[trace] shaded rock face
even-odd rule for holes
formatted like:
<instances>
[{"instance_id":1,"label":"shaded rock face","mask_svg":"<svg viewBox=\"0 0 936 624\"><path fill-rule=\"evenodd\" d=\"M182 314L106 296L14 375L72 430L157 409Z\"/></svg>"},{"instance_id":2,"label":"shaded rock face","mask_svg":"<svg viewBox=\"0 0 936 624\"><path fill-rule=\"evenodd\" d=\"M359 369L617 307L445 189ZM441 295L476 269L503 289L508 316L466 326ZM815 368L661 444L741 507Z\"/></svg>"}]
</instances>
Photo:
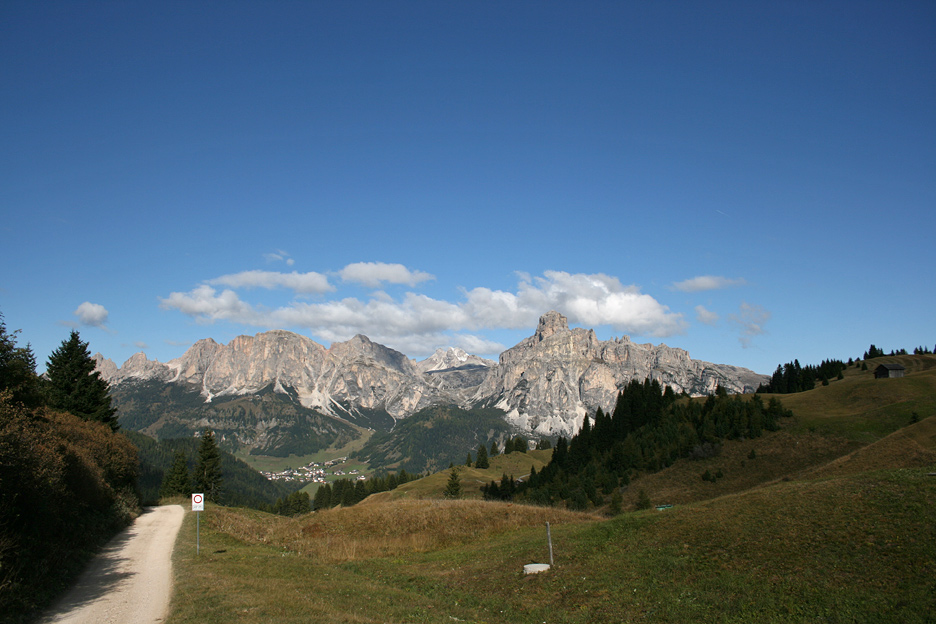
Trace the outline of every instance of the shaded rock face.
<instances>
[{"instance_id":1,"label":"shaded rock face","mask_svg":"<svg viewBox=\"0 0 936 624\"><path fill-rule=\"evenodd\" d=\"M384 411L394 419L403 418L429 405L443 404L496 406L505 412L507 421L519 431L545 436L574 435L586 414L613 408L618 392L632 380L654 379L678 392L696 395L711 394L719 384L731 392L753 391L767 377L742 368L691 360L687 352L662 345L636 344L626 337L600 342L592 330L568 327L567 318L555 311L542 315L535 333L501 354L497 364L457 349L440 350L422 362L413 362L398 352L360 335L327 348L303 336L280 330L236 338L224 346L210 339L198 341L181 357L164 364L149 360L139 352L119 367L97 355L97 371L113 385L137 379L185 384L195 389L208 401L220 397L254 394L271 385L275 392L292 395L305 407L352 420L363 411Z\"/></svg>"}]
</instances>

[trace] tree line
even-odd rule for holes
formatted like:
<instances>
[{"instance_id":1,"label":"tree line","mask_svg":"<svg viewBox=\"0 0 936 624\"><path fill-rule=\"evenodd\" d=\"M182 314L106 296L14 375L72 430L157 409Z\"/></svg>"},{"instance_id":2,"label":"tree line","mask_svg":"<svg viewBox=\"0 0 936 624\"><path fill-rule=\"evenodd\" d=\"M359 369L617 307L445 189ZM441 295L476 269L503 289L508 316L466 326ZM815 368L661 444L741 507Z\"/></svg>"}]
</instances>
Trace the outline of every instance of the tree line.
<instances>
[{"instance_id":1,"label":"tree line","mask_svg":"<svg viewBox=\"0 0 936 624\"><path fill-rule=\"evenodd\" d=\"M392 490L399 486L411 481L422 478L423 474L411 474L404 470L398 472L372 477L368 479L353 479L345 478L336 480L330 484L328 483L320 485L314 496L314 510L320 510L340 506L352 506L363 500L369 495Z\"/></svg>"},{"instance_id":2,"label":"tree line","mask_svg":"<svg viewBox=\"0 0 936 624\"><path fill-rule=\"evenodd\" d=\"M678 398L669 386L664 389L655 379L642 381L632 380L619 394L612 412L597 411L593 419L586 415L578 433L570 439L561 436L555 444L551 461L539 472L532 468L528 478L521 482L505 474L499 482L491 481L482 491L485 497L503 500L520 500L535 504L549 505L563 503L574 510L602 505L638 472L654 472L669 466L680 458L703 458L716 455L723 440L760 437L764 432L778 430L780 419L793 415L774 397L766 403L757 395L746 398L729 395L721 388L704 400Z\"/></svg>"},{"instance_id":3,"label":"tree line","mask_svg":"<svg viewBox=\"0 0 936 624\"><path fill-rule=\"evenodd\" d=\"M97 373L86 342L74 330L48 358L45 377L36 374L36 359L30 346L17 345L17 331L9 332L0 314L0 612L6 622L26 621L56 596L103 543L132 520L139 508L136 486L138 470L137 448L119 431L115 409L111 404L108 385Z\"/></svg>"},{"instance_id":4,"label":"tree line","mask_svg":"<svg viewBox=\"0 0 936 624\"><path fill-rule=\"evenodd\" d=\"M817 366L813 365L801 366L798 360L779 365L768 382L759 386L757 392L780 394L797 393L814 389L817 384L826 385L833 379L840 380L844 378L844 371L853 365L861 370L868 370L867 360L887 356L909 355L906 349L891 350L889 354L872 343L864 353L863 358L855 359L849 358L847 363L837 359L824 360ZM913 355L923 355L934 353L928 347L920 346L913 350Z\"/></svg>"}]
</instances>

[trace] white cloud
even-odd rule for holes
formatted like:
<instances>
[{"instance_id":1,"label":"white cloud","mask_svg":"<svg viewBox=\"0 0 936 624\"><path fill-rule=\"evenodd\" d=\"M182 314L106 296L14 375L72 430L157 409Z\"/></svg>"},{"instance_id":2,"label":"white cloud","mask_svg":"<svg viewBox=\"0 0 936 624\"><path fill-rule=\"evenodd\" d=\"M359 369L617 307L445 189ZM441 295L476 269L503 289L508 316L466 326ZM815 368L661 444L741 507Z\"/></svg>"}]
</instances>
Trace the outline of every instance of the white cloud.
<instances>
[{"instance_id":1,"label":"white cloud","mask_svg":"<svg viewBox=\"0 0 936 624\"><path fill-rule=\"evenodd\" d=\"M260 326L264 325L263 317L248 304L240 300L237 294L231 290L225 290L218 294L216 290L207 285L200 285L188 293L172 292L169 297L161 299L160 306L164 309L176 309L202 323L211 323L224 320L243 324Z\"/></svg>"},{"instance_id":2,"label":"white cloud","mask_svg":"<svg viewBox=\"0 0 936 624\"><path fill-rule=\"evenodd\" d=\"M266 261L271 262L276 262L281 261L285 262L287 266L293 266L295 263L294 259L292 259L288 253L282 250L277 250L276 252L268 253L263 256Z\"/></svg>"},{"instance_id":3,"label":"white cloud","mask_svg":"<svg viewBox=\"0 0 936 624\"><path fill-rule=\"evenodd\" d=\"M742 278L728 278L721 276L704 275L671 284L671 289L686 292L694 292L723 289L738 286L742 286L746 284L746 280Z\"/></svg>"},{"instance_id":4,"label":"white cloud","mask_svg":"<svg viewBox=\"0 0 936 624\"><path fill-rule=\"evenodd\" d=\"M86 301L79 305L73 313L78 319L79 323L83 325L104 328L109 316L109 312L102 305L91 303Z\"/></svg>"},{"instance_id":5,"label":"white cloud","mask_svg":"<svg viewBox=\"0 0 936 624\"><path fill-rule=\"evenodd\" d=\"M255 270L226 275L209 280L208 284L227 286L234 288L262 288L266 289L285 288L292 290L300 294L318 294L333 291L334 287L329 284L327 276L314 272L300 273L296 272L286 273Z\"/></svg>"},{"instance_id":6,"label":"white cloud","mask_svg":"<svg viewBox=\"0 0 936 624\"><path fill-rule=\"evenodd\" d=\"M728 319L737 326L740 331L739 341L743 348L749 348L754 337L765 334L764 326L771 316L770 312L762 307L757 305L751 305L745 302L741 302L738 315L733 314L728 316Z\"/></svg>"},{"instance_id":7,"label":"white cloud","mask_svg":"<svg viewBox=\"0 0 936 624\"><path fill-rule=\"evenodd\" d=\"M373 288L379 287L381 283L402 284L414 287L421 282L435 279L433 275L420 271L413 271L400 264L392 264L377 262L361 262L347 265L338 273L343 281L357 283Z\"/></svg>"},{"instance_id":8,"label":"white cloud","mask_svg":"<svg viewBox=\"0 0 936 624\"><path fill-rule=\"evenodd\" d=\"M617 330L661 337L680 333L685 330L686 324L681 314L669 312L669 308L648 295L642 294L637 286L623 286L617 278L603 274L574 274L558 271L545 271L543 277L530 278L521 273L517 294L480 288L466 292L467 302L465 306L471 317L482 326L512 328L535 326L540 315L553 308L566 315L571 323L590 327L607 325Z\"/></svg>"},{"instance_id":9,"label":"white cloud","mask_svg":"<svg viewBox=\"0 0 936 624\"><path fill-rule=\"evenodd\" d=\"M449 302L410 292L397 299L380 290L365 300L350 297L321 302L294 301L272 310L245 302L232 290L217 291L206 283L187 293L175 292L160 301L163 309L176 309L202 323L225 321L269 328L301 328L326 341L343 341L359 334L408 354L428 354L443 346L459 346L472 353L491 354L504 350L502 345L480 334L485 330L535 328L540 316L553 308L567 316L570 322L588 327L609 326L619 331L663 337L683 332L687 325L682 315L674 312L634 286L623 286L617 278L602 274L574 274L550 270L537 278L520 273L516 290L511 292L480 287L462 291L463 301ZM387 267L361 263L352 272L355 281L361 281L367 275L389 281ZM244 274L210 280L209 284L253 286L267 278L247 279ZM401 284L406 273L395 273Z\"/></svg>"},{"instance_id":10,"label":"white cloud","mask_svg":"<svg viewBox=\"0 0 936 624\"><path fill-rule=\"evenodd\" d=\"M698 305L694 308L697 320L702 323L708 325L715 325L720 318L718 314L705 308L703 305Z\"/></svg>"}]
</instances>

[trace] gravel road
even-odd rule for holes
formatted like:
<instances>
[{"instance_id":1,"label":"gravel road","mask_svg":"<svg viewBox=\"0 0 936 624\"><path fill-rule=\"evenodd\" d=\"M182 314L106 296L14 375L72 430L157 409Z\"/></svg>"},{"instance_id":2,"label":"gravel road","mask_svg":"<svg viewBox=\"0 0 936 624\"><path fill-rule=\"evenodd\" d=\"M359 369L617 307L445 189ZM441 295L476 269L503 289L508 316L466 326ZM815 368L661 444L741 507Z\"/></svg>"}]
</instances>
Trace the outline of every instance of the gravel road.
<instances>
[{"instance_id":1,"label":"gravel road","mask_svg":"<svg viewBox=\"0 0 936 624\"><path fill-rule=\"evenodd\" d=\"M185 514L182 505L149 508L129 527L113 539L82 574L77 583L41 620L42 624L60 623L79 624L143 624L164 621L167 615L172 586L171 571L171 556L175 540Z\"/></svg>"}]
</instances>

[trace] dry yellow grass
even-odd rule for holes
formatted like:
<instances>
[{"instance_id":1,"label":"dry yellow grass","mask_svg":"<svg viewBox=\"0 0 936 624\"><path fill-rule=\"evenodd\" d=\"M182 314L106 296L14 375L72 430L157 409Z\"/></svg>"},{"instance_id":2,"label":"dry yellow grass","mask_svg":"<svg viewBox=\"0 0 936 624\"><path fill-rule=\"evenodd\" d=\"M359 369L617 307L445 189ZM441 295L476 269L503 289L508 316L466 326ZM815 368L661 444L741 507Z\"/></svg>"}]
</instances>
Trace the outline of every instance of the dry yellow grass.
<instances>
[{"instance_id":1,"label":"dry yellow grass","mask_svg":"<svg viewBox=\"0 0 936 624\"><path fill-rule=\"evenodd\" d=\"M398 500L391 503L363 505L322 511L296 518L286 518L237 509L217 508L207 515L212 529L225 533L243 542L278 547L289 553L311 558L320 563L335 563L415 552L427 552L455 545L470 543L488 536L528 526L541 526L546 522L567 524L594 521L593 515L546 507L537 507L476 500Z\"/></svg>"}]
</instances>

